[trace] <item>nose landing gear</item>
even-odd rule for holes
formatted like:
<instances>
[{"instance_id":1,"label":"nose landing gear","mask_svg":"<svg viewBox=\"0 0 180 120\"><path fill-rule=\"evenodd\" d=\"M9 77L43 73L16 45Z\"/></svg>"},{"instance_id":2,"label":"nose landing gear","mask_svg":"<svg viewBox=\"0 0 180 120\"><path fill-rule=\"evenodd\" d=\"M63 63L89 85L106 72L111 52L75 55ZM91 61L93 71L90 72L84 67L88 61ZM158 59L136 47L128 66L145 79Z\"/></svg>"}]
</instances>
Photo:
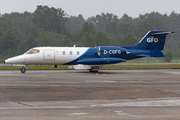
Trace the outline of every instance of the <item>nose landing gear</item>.
<instances>
[{"instance_id":1,"label":"nose landing gear","mask_svg":"<svg viewBox=\"0 0 180 120\"><path fill-rule=\"evenodd\" d=\"M20 69L21 73L25 73L26 71L27 70L23 67L22 69L21 67L21 71Z\"/></svg>"}]
</instances>

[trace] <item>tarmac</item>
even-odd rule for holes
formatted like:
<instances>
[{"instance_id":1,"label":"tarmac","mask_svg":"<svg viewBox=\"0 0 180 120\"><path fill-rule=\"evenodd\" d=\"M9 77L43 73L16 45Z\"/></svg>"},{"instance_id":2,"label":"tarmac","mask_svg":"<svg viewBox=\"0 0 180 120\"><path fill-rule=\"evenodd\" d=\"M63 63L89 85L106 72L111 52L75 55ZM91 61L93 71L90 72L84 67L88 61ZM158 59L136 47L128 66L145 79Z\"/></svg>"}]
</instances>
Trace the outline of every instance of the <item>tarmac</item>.
<instances>
[{"instance_id":1,"label":"tarmac","mask_svg":"<svg viewBox=\"0 0 180 120\"><path fill-rule=\"evenodd\" d=\"M179 120L180 116L180 69L171 70L167 69L168 70L99 70L99 73L90 73L85 70L43 70L45 71L37 70L28 70L23 74L19 71L0 71L0 119L7 120L21 120L25 119L32 120L95 120L165 120Z\"/></svg>"}]
</instances>

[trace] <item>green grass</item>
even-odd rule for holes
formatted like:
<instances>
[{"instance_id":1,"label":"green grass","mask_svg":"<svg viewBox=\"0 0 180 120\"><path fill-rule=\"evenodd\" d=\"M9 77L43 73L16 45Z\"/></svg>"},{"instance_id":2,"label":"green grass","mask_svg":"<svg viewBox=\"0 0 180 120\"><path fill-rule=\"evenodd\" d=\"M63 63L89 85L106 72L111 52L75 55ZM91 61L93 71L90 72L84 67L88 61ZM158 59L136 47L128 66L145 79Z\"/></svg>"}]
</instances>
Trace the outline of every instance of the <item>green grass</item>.
<instances>
[{"instance_id":1,"label":"green grass","mask_svg":"<svg viewBox=\"0 0 180 120\"><path fill-rule=\"evenodd\" d=\"M140 58L142 59L131 60L124 62L127 63L180 63L180 59L175 59L170 62L166 62L161 59L156 58L158 59L149 59L149 62L147 58Z\"/></svg>"},{"instance_id":2,"label":"green grass","mask_svg":"<svg viewBox=\"0 0 180 120\"><path fill-rule=\"evenodd\" d=\"M180 65L176 64L178 65L106 65L101 68L101 69L106 70L126 70L141 69L180 69Z\"/></svg>"},{"instance_id":3,"label":"green grass","mask_svg":"<svg viewBox=\"0 0 180 120\"><path fill-rule=\"evenodd\" d=\"M177 65L106 65L99 69L104 70L126 70L141 69L180 69L180 65L176 64ZM58 68L54 68L54 66L26 66L25 68L28 70L71 70L69 69L65 66L61 65L59 65ZM0 70L19 70L23 67L21 66L0 66Z\"/></svg>"},{"instance_id":4,"label":"green grass","mask_svg":"<svg viewBox=\"0 0 180 120\"><path fill-rule=\"evenodd\" d=\"M26 66L24 67L28 70L70 70L65 66L62 65L58 66L58 68L54 68L54 66ZM0 66L0 70L20 70L22 67L23 66Z\"/></svg>"}]
</instances>

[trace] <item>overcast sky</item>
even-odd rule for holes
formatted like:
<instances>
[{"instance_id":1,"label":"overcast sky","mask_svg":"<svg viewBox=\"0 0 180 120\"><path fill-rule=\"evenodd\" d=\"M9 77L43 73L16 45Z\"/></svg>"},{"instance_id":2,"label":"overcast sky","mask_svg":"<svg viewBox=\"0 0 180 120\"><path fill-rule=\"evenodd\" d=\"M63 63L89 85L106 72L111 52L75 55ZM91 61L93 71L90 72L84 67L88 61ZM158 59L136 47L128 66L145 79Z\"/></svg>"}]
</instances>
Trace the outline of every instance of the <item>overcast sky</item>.
<instances>
[{"instance_id":1,"label":"overcast sky","mask_svg":"<svg viewBox=\"0 0 180 120\"><path fill-rule=\"evenodd\" d=\"M154 11L162 14L166 14L165 13L169 15L172 11L175 11L176 13L180 13L180 0L0 0L0 14L15 12L19 12L22 13L26 11L30 12L34 12L36 10L36 6L39 5L46 5L50 7L61 8L69 15L72 16L77 16L81 13L86 20L89 17L96 16L97 14L106 13L111 13L117 15L119 19L120 18L122 17L124 13L134 18L139 16L139 14L141 14L150 13Z\"/></svg>"}]
</instances>

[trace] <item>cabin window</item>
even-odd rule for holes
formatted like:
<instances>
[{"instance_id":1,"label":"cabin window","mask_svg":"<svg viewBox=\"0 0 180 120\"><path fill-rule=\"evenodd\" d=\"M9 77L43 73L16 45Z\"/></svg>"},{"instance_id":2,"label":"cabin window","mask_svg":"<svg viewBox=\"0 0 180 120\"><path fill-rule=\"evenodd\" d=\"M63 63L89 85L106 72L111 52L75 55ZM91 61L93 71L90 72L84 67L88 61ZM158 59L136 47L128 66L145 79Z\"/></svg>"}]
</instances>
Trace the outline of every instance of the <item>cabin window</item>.
<instances>
[{"instance_id":1,"label":"cabin window","mask_svg":"<svg viewBox=\"0 0 180 120\"><path fill-rule=\"evenodd\" d=\"M79 55L79 51L77 51L77 55Z\"/></svg>"},{"instance_id":2,"label":"cabin window","mask_svg":"<svg viewBox=\"0 0 180 120\"><path fill-rule=\"evenodd\" d=\"M39 53L39 50L37 49L32 49L27 52L25 53L28 54L35 54Z\"/></svg>"},{"instance_id":3,"label":"cabin window","mask_svg":"<svg viewBox=\"0 0 180 120\"><path fill-rule=\"evenodd\" d=\"M72 51L70 51L70 55L72 55Z\"/></svg>"},{"instance_id":4,"label":"cabin window","mask_svg":"<svg viewBox=\"0 0 180 120\"><path fill-rule=\"evenodd\" d=\"M65 51L63 51L62 54L65 55Z\"/></svg>"}]
</instances>

